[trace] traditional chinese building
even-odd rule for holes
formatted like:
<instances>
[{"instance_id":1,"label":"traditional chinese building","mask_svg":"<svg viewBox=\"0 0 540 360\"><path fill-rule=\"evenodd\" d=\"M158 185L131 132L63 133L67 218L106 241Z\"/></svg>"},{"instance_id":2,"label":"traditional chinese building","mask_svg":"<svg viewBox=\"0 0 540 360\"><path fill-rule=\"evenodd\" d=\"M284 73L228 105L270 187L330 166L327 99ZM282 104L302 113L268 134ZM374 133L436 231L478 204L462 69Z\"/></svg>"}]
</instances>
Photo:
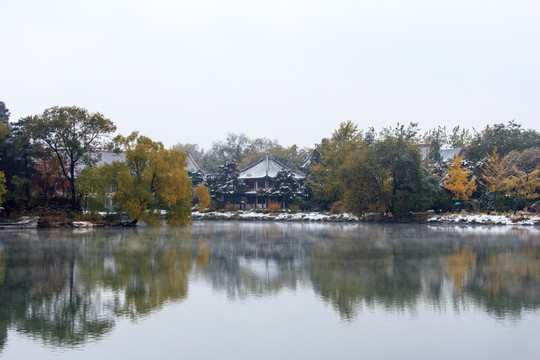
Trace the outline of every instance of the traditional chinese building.
<instances>
[{"instance_id":1,"label":"traditional chinese building","mask_svg":"<svg viewBox=\"0 0 540 360\"><path fill-rule=\"evenodd\" d=\"M302 182L306 179L302 174L289 168L267 155L257 162L239 171L239 176L238 178L244 182L246 186L246 190L243 195L244 201L236 206L239 208L244 209L267 208L269 201L268 197L263 194L272 187L274 179L280 171L286 170L291 172L296 180Z\"/></svg>"},{"instance_id":2,"label":"traditional chinese building","mask_svg":"<svg viewBox=\"0 0 540 360\"><path fill-rule=\"evenodd\" d=\"M104 151L100 151L95 154L101 157L97 164L98 166L102 165L106 163L111 163L115 161L124 162L126 161L126 156L125 152ZM188 161L186 169L189 172L199 172L204 173L201 169L188 152L187 154L187 161Z\"/></svg>"},{"instance_id":3,"label":"traditional chinese building","mask_svg":"<svg viewBox=\"0 0 540 360\"><path fill-rule=\"evenodd\" d=\"M439 149L439 154L441 162L445 163L449 163L453 160L456 155L462 155L463 151L463 148L450 148L448 149ZM421 146L419 147L422 160L427 160L428 158L429 150L429 146Z\"/></svg>"},{"instance_id":4,"label":"traditional chinese building","mask_svg":"<svg viewBox=\"0 0 540 360\"><path fill-rule=\"evenodd\" d=\"M190 172L199 172L204 174L204 172L202 170L194 160L190 154L188 153L187 152L188 158L188 164L186 168L187 171Z\"/></svg>"}]
</instances>

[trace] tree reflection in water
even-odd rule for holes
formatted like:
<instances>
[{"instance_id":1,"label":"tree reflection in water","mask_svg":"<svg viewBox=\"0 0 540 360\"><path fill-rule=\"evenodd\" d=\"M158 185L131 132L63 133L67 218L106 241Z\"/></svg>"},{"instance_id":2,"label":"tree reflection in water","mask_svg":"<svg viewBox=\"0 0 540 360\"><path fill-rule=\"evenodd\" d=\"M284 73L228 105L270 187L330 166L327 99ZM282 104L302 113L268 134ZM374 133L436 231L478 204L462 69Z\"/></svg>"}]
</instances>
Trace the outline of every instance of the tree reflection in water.
<instances>
[{"instance_id":1,"label":"tree reflection in water","mask_svg":"<svg viewBox=\"0 0 540 360\"><path fill-rule=\"evenodd\" d=\"M135 321L170 303L180 302L188 297L188 280L194 277L227 294L231 300L274 296L282 291L295 291L299 288L312 288L321 299L331 305L343 320L353 321L364 308L382 308L389 312L414 311L419 305L427 303L442 311L449 305L458 309L471 303L478 304L487 312L497 317L519 317L524 310L538 310L540 306L540 274L539 237L537 228L513 229L413 225L266 223L196 223L193 227L108 230L100 229L84 232L52 230L3 234L0 243L0 350L7 343L8 329L12 328L55 346L77 346L110 333L118 317L126 317Z\"/></svg>"},{"instance_id":2,"label":"tree reflection in water","mask_svg":"<svg viewBox=\"0 0 540 360\"><path fill-rule=\"evenodd\" d=\"M2 259L5 268L3 281L0 285L0 324L3 330L0 334L5 343L6 328L11 325L20 332L39 337L45 342L52 345L75 346L84 343L90 339L100 337L112 329L117 316L121 315L136 319L162 307L166 301L174 302L187 297L187 278L191 265L191 239L189 228L178 228L165 231L150 230L141 232L135 230L75 232L67 231L41 231L30 233L15 233L2 243L5 254Z\"/></svg>"}]
</instances>

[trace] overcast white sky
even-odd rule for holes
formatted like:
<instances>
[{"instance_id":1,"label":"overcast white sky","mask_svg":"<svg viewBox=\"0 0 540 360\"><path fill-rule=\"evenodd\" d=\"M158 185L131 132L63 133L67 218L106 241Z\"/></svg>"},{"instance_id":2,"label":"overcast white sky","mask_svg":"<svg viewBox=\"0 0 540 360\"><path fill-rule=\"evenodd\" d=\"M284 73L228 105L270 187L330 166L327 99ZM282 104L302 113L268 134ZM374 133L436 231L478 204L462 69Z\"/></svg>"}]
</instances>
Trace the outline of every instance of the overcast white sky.
<instances>
[{"instance_id":1,"label":"overcast white sky","mask_svg":"<svg viewBox=\"0 0 540 360\"><path fill-rule=\"evenodd\" d=\"M425 130L441 125L482 129L485 125L515 120L525 127L540 130L540 1L454 0L309 1L169 0L0 0L0 98L12 112L11 121L27 115L39 114L47 107L77 105L103 114L113 120L122 135L136 130L169 146L179 143L196 143L206 148L230 132L277 139L284 145L312 146L331 134L341 121L352 120L365 130L370 126L377 128L415 121Z\"/></svg>"}]
</instances>

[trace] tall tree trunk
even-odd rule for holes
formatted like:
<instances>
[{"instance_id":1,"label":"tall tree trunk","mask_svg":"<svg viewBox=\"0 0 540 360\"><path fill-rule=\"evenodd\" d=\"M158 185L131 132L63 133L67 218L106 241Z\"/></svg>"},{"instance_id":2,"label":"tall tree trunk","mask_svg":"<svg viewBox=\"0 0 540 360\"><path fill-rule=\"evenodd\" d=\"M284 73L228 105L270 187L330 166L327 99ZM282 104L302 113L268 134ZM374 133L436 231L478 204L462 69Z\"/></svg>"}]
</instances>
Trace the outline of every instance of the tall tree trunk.
<instances>
[{"instance_id":1,"label":"tall tree trunk","mask_svg":"<svg viewBox=\"0 0 540 360\"><path fill-rule=\"evenodd\" d=\"M72 162L70 169L70 176L71 174L69 181L70 181L71 193L71 204L72 210L79 210L78 201L77 202L75 183L75 176L74 178L75 168Z\"/></svg>"}]
</instances>

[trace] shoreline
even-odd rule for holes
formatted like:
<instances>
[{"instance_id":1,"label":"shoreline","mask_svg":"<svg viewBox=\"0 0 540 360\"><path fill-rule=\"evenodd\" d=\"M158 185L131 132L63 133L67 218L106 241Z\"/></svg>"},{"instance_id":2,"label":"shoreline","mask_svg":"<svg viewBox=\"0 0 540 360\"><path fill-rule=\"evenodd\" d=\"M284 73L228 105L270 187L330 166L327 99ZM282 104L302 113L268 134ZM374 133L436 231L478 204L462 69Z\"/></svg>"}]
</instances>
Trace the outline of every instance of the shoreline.
<instances>
[{"instance_id":1,"label":"shoreline","mask_svg":"<svg viewBox=\"0 0 540 360\"><path fill-rule=\"evenodd\" d=\"M515 214L504 214L500 215L496 214L448 214L432 215L427 218L426 223L462 224L473 225L473 224L486 225L499 225L512 226L516 225L525 226L536 226L540 225L540 215L536 214L522 212Z\"/></svg>"},{"instance_id":2,"label":"shoreline","mask_svg":"<svg viewBox=\"0 0 540 360\"><path fill-rule=\"evenodd\" d=\"M375 214L368 214L362 218L346 213L332 215L327 213L311 212L283 213L236 212L210 212L206 213L192 212L192 221L218 221L225 220L248 221L286 221L309 222L332 222L367 223L371 222L375 223L394 223L449 224L464 224L469 225L476 224L480 225L531 226L535 226L540 225L540 215L531 213L505 214L480 214L448 213L436 215L434 214L418 214L404 217L399 219L389 218L381 219L379 215Z\"/></svg>"},{"instance_id":3,"label":"shoreline","mask_svg":"<svg viewBox=\"0 0 540 360\"><path fill-rule=\"evenodd\" d=\"M534 227L540 225L540 214L520 212L515 215L511 214L452 213L436 214L413 214L397 219L390 217L381 218L380 214L367 214L360 218L349 213L334 214L315 212L291 212L267 213L252 211L241 212L237 211L231 212L220 212L216 211L201 213L197 211L191 213L192 222L215 221L280 222L337 223L374 223L387 224L400 223L423 224L474 225L519 226L530 226ZM136 222L122 221L99 221L59 219L48 219L44 217L39 220L38 228L92 228L97 227L101 228L126 227L136 226Z\"/></svg>"}]
</instances>

